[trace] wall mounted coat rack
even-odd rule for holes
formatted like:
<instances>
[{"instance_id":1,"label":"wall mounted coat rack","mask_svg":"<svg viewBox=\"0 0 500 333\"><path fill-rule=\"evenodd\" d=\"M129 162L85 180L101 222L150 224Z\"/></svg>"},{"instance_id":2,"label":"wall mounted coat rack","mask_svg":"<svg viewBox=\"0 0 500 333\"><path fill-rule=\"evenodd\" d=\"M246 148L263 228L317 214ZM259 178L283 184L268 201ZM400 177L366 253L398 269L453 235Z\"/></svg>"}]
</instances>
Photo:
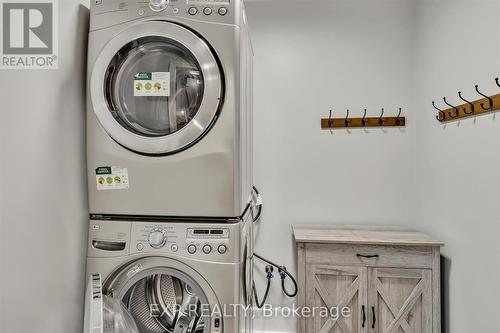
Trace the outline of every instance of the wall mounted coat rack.
<instances>
[{"instance_id":1,"label":"wall mounted coat rack","mask_svg":"<svg viewBox=\"0 0 500 333\"><path fill-rule=\"evenodd\" d=\"M329 117L321 119L321 129L344 128L353 128L376 127L404 127L406 124L406 120L404 116L401 116L402 108L399 108L399 114L395 117L384 117L385 108L382 108L381 113L379 117L366 117L367 109L364 109L363 117L357 118L350 118L349 115L350 111L348 109L345 117L341 118L332 118L332 110L330 110Z\"/></svg>"},{"instance_id":2,"label":"wall mounted coat rack","mask_svg":"<svg viewBox=\"0 0 500 333\"><path fill-rule=\"evenodd\" d=\"M436 119L442 123L468 117L472 117L477 115L495 111L500 109L500 94L489 96L486 95L481 92L478 85L476 85L474 90L483 98L472 101L470 101L464 98L461 91L458 92L458 97L466 103L459 105L451 105L444 96L443 101L449 108L441 109L437 107L434 101L432 103L433 107L438 111L438 115L436 115ZM500 87L500 79L496 77L495 81L498 87Z\"/></svg>"}]
</instances>

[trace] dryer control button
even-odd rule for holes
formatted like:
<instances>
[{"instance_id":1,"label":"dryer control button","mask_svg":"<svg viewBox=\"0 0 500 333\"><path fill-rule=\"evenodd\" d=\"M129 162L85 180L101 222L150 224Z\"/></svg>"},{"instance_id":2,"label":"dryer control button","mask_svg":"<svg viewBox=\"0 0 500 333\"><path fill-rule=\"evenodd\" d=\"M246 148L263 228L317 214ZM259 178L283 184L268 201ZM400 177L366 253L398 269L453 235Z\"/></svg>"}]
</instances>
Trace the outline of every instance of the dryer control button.
<instances>
[{"instance_id":1,"label":"dryer control button","mask_svg":"<svg viewBox=\"0 0 500 333\"><path fill-rule=\"evenodd\" d=\"M150 8L154 11L163 11L167 6L169 2L169 0L150 0Z\"/></svg>"},{"instance_id":2,"label":"dryer control button","mask_svg":"<svg viewBox=\"0 0 500 333\"><path fill-rule=\"evenodd\" d=\"M220 254L224 254L226 253L228 249L227 250L227 246L222 244L223 245L219 245L218 247L218 251Z\"/></svg>"},{"instance_id":3,"label":"dryer control button","mask_svg":"<svg viewBox=\"0 0 500 333\"><path fill-rule=\"evenodd\" d=\"M196 253L197 249L195 245L194 244L190 244L187 248L188 253L192 254Z\"/></svg>"},{"instance_id":4,"label":"dryer control button","mask_svg":"<svg viewBox=\"0 0 500 333\"><path fill-rule=\"evenodd\" d=\"M226 15L228 11L226 7L220 7L218 11L219 15L224 16Z\"/></svg>"},{"instance_id":5,"label":"dryer control button","mask_svg":"<svg viewBox=\"0 0 500 333\"><path fill-rule=\"evenodd\" d=\"M198 13L198 9L195 7L191 7L188 9L188 13L191 15L196 15Z\"/></svg>"},{"instance_id":6,"label":"dryer control button","mask_svg":"<svg viewBox=\"0 0 500 333\"><path fill-rule=\"evenodd\" d=\"M205 254L210 254L212 250L212 246L211 246L207 244L205 245L204 245L202 249Z\"/></svg>"},{"instance_id":7,"label":"dryer control button","mask_svg":"<svg viewBox=\"0 0 500 333\"><path fill-rule=\"evenodd\" d=\"M208 7L205 7L203 11L205 15L211 15L212 13L212 8Z\"/></svg>"}]
</instances>

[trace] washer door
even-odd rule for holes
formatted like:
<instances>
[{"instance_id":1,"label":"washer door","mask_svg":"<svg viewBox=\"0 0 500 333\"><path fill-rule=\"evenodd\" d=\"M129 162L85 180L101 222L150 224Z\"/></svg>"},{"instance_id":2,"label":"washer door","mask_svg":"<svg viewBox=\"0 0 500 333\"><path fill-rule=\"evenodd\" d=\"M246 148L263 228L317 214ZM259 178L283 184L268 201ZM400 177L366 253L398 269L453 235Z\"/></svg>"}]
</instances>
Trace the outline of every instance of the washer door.
<instances>
[{"instance_id":1,"label":"washer door","mask_svg":"<svg viewBox=\"0 0 500 333\"><path fill-rule=\"evenodd\" d=\"M140 333L133 318L121 302L114 298L102 294L102 284L100 274L94 274L89 278L88 285L86 292L85 306L84 333Z\"/></svg>"},{"instance_id":2,"label":"washer door","mask_svg":"<svg viewBox=\"0 0 500 333\"><path fill-rule=\"evenodd\" d=\"M203 333L222 332L222 318L220 314L221 309L218 301L212 289L201 275L188 266L174 259L158 257L150 257L135 261L119 270L105 285L104 289L108 295L112 295L114 299L120 300L133 319L140 333Z\"/></svg>"},{"instance_id":3,"label":"washer door","mask_svg":"<svg viewBox=\"0 0 500 333\"><path fill-rule=\"evenodd\" d=\"M216 121L222 103L223 89L222 75L217 61L208 44L198 36L187 29L173 23L157 21L151 21L131 26L112 39L103 49L96 61L90 80L90 95L93 108L98 120L109 135L120 144L139 153L164 155L179 152L200 140Z\"/></svg>"}]
</instances>

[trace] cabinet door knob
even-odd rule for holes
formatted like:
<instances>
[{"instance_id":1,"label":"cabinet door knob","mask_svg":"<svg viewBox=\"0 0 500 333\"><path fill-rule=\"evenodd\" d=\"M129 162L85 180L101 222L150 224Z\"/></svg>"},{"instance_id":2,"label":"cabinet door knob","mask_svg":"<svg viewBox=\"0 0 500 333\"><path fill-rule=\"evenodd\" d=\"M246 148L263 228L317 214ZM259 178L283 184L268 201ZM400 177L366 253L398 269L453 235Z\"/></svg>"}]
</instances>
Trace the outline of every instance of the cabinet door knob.
<instances>
[{"instance_id":1,"label":"cabinet door knob","mask_svg":"<svg viewBox=\"0 0 500 333\"><path fill-rule=\"evenodd\" d=\"M365 326L366 318L365 310L365 306L363 304L362 309L362 328L366 327Z\"/></svg>"},{"instance_id":2,"label":"cabinet door knob","mask_svg":"<svg viewBox=\"0 0 500 333\"><path fill-rule=\"evenodd\" d=\"M372 310L373 318L372 328L375 328L376 320L375 308L376 307L372 306Z\"/></svg>"}]
</instances>

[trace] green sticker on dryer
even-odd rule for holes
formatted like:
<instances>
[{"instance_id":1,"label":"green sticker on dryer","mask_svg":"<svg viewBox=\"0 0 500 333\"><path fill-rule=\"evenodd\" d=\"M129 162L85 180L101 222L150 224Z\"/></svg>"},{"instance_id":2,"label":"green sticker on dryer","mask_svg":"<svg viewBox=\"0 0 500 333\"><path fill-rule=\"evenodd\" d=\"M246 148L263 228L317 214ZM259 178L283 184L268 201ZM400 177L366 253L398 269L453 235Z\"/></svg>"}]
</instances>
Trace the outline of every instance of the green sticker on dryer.
<instances>
[{"instance_id":1,"label":"green sticker on dryer","mask_svg":"<svg viewBox=\"0 0 500 333\"><path fill-rule=\"evenodd\" d=\"M134 75L134 96L137 97L153 96L154 97L166 97L170 96L170 72L141 72Z\"/></svg>"},{"instance_id":2,"label":"green sticker on dryer","mask_svg":"<svg viewBox=\"0 0 500 333\"><path fill-rule=\"evenodd\" d=\"M129 188L129 183L128 172L127 168L113 166L109 167L108 166L104 167L100 167L96 168L96 180L97 190L120 190Z\"/></svg>"}]
</instances>

